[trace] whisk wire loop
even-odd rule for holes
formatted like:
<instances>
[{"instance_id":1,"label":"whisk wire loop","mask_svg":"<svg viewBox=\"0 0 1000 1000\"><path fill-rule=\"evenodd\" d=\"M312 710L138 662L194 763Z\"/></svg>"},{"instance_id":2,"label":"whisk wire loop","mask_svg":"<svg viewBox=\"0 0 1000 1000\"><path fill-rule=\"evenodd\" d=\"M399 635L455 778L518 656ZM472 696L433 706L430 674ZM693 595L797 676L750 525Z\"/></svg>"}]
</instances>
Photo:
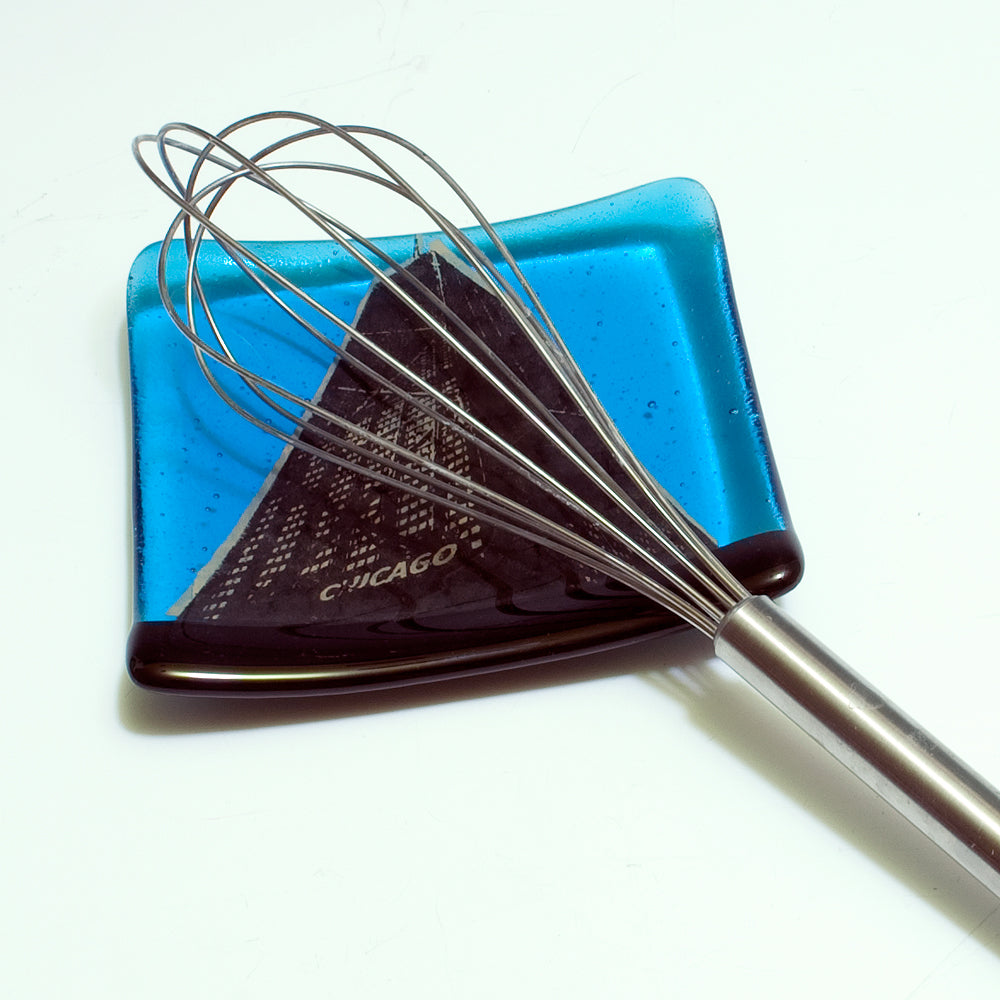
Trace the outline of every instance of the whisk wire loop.
<instances>
[{"instance_id":1,"label":"whisk wire loop","mask_svg":"<svg viewBox=\"0 0 1000 1000\"><path fill-rule=\"evenodd\" d=\"M686 533L686 517L671 509L673 520L656 521L623 492L620 485L566 429L488 346L439 299L376 245L345 224L300 199L271 175L276 170L293 168L324 169L372 180L415 203L464 251L463 256L487 280L539 352L543 354L573 398L580 399L583 380L561 342L540 331L533 316L512 293L510 286L469 239L409 186L403 177L344 129L328 127L390 174L390 181L344 165L298 161L261 165L262 154L281 148L300 136L316 136L318 128L268 147L248 158L221 138L190 126L167 126L156 139L162 159L167 160L166 147L197 150L168 136L171 129L188 128L206 142L185 185L171 165L168 172L176 190L167 192L182 208L172 232L183 222L188 258L185 328L198 347L207 346L196 330L194 299L198 302L222 351L210 356L235 371L239 366L213 316L197 272L196 257L206 230L228 255L273 302L345 362L372 377L374 371L324 335L302 315L282 301L265 277L340 329L450 413L453 428L546 491L558 495L661 577L685 599L678 610L676 596L670 601L686 620L703 629L705 620L714 624L745 591L725 572L708 573L685 552ZM405 368L388 352L331 312L217 225L211 217L228 189L243 176L253 180L287 200L388 288L414 314L455 351L632 521L668 554L669 566L553 478L551 474L430 384ZM401 285L404 280L447 315L479 352L473 352ZM664 496L658 487L629 470L635 484L653 503L654 511L662 511ZM228 174L198 190L198 173L206 161L226 167ZM616 459L632 466L631 452L612 436L601 433ZM246 384L275 391L274 387L240 369ZM481 221L486 219L449 177L448 182ZM301 399L293 400L316 416L327 419L329 414ZM169 301L164 260L160 261L161 293ZM425 407L393 384L393 392L427 412ZM358 246L391 270L391 280ZM513 259L494 232L491 236L505 258ZM662 524L669 524L680 541L665 535ZM381 130L358 129L395 140ZM432 411L436 419L450 419L438 410ZM211 194L205 209L197 205ZM592 554L581 560L593 566ZM400 140L408 152L417 149ZM602 408L584 403L603 415ZM515 273L525 282L515 262ZM180 319L170 304L174 320Z\"/></svg>"}]
</instances>

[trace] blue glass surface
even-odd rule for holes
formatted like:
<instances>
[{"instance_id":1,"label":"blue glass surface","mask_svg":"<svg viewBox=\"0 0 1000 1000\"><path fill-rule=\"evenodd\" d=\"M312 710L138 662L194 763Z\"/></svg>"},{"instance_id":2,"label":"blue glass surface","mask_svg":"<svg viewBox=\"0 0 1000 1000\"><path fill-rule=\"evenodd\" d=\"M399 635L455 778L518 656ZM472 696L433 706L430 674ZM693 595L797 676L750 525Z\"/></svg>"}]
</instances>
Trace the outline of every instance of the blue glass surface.
<instances>
[{"instance_id":1,"label":"blue glass surface","mask_svg":"<svg viewBox=\"0 0 1000 1000\"><path fill-rule=\"evenodd\" d=\"M497 226L597 393L641 460L721 545L788 528L787 515L769 450L736 313L719 224L711 199L697 182L676 179L658 182L585 204ZM163 311L156 283L157 244L139 255L130 274L128 302L135 442L136 620L166 621L202 566L231 533L282 451L282 443L247 423L216 396L199 369L190 346ZM350 322L369 284L358 265L327 242L257 244L285 273ZM259 295L248 294L235 267L211 245L200 256L202 277L231 332L245 326L249 338L266 311ZM311 397L327 370L328 358L300 347L262 359L263 366L278 365L284 383ZM407 235L379 241L392 253L408 254L416 238ZM171 256L170 284L184 282L180 254Z\"/></svg>"}]
</instances>

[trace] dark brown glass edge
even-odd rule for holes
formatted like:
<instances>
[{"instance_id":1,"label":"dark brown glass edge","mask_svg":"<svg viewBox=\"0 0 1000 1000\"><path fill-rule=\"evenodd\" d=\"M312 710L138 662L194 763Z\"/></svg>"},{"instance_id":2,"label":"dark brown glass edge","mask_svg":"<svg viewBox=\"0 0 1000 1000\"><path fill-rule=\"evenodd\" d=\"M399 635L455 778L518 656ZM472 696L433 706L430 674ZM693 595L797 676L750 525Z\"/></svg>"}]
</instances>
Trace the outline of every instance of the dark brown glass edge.
<instances>
[{"instance_id":1,"label":"dark brown glass edge","mask_svg":"<svg viewBox=\"0 0 1000 1000\"><path fill-rule=\"evenodd\" d=\"M521 622L506 629L410 632L401 641L380 630L363 626L339 635L316 635L316 630L194 625L177 621L136 623L130 632L127 653L129 675L139 687L182 694L229 697L268 697L368 691L465 677L482 673L517 669L580 653L609 649L646 637L688 627L680 619L640 597L624 597L617 603L541 617L528 628ZM771 531L732 543L719 551L719 556L751 592L775 597L792 589L803 575L803 552L793 531Z\"/></svg>"}]
</instances>

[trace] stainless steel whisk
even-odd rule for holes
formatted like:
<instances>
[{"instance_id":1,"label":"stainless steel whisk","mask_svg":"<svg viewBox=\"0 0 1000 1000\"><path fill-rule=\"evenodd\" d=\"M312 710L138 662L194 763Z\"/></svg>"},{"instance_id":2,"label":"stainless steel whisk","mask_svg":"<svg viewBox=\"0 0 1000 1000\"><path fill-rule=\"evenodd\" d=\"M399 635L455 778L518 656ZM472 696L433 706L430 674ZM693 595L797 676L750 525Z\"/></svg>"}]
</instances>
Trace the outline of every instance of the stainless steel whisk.
<instances>
[{"instance_id":1,"label":"stainless steel whisk","mask_svg":"<svg viewBox=\"0 0 1000 1000\"><path fill-rule=\"evenodd\" d=\"M1000 795L795 623L768 598L751 595L717 558L705 534L639 463L594 394L508 249L480 211L443 168L410 142L374 127L335 126L306 114L275 112L245 118L216 134L176 122L135 140L134 151L141 168L180 208L163 241L159 265L160 294L171 319L190 341L206 378L223 399L261 429L321 459L521 536L619 581L666 608L712 639L717 655L991 890L1000 896ZM495 393L529 430L530 446L477 418L451 390L418 374L383 344L355 328L217 222L218 207L238 184L281 198L409 310L417 327L439 339L476 373L479 391ZM201 281L198 259L206 239L216 242L237 270L320 347L363 376L381 397L439 423L502 466L506 476L483 484L325 408L244 359ZM438 233L436 250L488 291L575 410L587 418L589 444L582 444L562 414L544 403L521 376L411 270L350 225L292 192L284 178L300 173L335 175L374 184L419 208ZM424 197L372 144L403 154L439 180L480 227L498 263ZM284 157L289 147L320 138L342 141L360 165ZM278 121L292 131L249 155L235 145L247 129ZM183 305L175 304L167 274L169 245L181 237L186 265ZM186 173L174 165L178 154L191 159Z\"/></svg>"}]
</instances>

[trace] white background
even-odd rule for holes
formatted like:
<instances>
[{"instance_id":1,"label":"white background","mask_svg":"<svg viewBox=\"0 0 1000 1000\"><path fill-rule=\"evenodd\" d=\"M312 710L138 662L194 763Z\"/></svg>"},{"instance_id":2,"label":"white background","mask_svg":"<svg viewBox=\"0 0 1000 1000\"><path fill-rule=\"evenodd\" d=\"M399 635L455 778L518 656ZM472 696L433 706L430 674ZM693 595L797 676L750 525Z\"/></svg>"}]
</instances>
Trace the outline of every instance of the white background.
<instances>
[{"instance_id":1,"label":"white background","mask_svg":"<svg viewBox=\"0 0 1000 1000\"><path fill-rule=\"evenodd\" d=\"M1000 995L1000 917L996 900L928 846L719 666L698 640L662 640L576 664L590 679L525 691L503 683L487 696L392 706L336 701L270 705L207 704L139 693L123 677L123 650L130 619L130 527L124 289L132 257L161 235L171 211L130 162L130 137L176 118L215 128L254 111L285 107L396 130L433 152L498 220L559 207L669 175L695 176L712 192L722 217L740 309L780 470L807 558L806 579L785 605L947 744L996 781L1000 776L997 578L998 164L998 6L989 0L796 2L442 2L96 3L23 3L6 16L0 45L5 131L0 198L0 313L4 346L3 633L0 740L0 994L11 997L552 997L985 998Z\"/></svg>"}]
</instances>

